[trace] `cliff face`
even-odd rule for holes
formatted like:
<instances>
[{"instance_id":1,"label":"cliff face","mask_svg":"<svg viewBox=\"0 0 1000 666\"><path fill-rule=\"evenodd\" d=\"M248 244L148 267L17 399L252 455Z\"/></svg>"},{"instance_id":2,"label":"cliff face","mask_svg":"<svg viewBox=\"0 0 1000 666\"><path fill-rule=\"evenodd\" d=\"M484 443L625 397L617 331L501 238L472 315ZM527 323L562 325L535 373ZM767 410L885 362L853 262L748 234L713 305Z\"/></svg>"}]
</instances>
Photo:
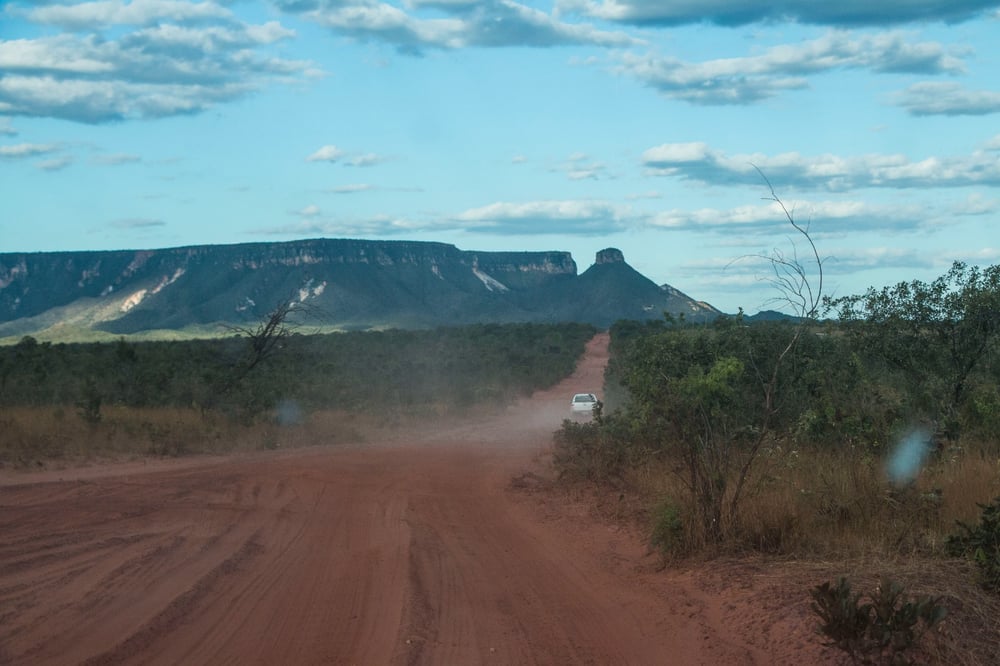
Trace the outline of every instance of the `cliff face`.
<instances>
[{"instance_id":1,"label":"cliff face","mask_svg":"<svg viewBox=\"0 0 1000 666\"><path fill-rule=\"evenodd\" d=\"M315 323L352 328L387 327L417 327L491 321L583 321L607 326L623 308L636 318L661 315L668 300L662 288L627 280L595 300L595 289L578 272L572 256L565 252L468 252L444 243L317 239L291 242L186 247L155 250L0 254L0 337L33 333L60 326L100 330L117 334L256 321L285 298L309 305ZM617 249L598 252L596 268L635 273ZM633 288L640 283L644 309L622 304L634 300L617 291Z\"/></svg>"}]
</instances>

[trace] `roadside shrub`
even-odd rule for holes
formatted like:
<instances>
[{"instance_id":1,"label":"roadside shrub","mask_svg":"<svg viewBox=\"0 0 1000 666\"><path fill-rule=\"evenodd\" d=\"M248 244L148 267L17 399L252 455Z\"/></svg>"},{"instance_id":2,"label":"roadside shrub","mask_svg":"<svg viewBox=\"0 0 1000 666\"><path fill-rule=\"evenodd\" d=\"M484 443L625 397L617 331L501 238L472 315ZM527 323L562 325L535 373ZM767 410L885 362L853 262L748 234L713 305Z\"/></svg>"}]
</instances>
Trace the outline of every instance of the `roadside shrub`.
<instances>
[{"instance_id":1,"label":"roadside shrub","mask_svg":"<svg viewBox=\"0 0 1000 666\"><path fill-rule=\"evenodd\" d=\"M652 513L650 542L652 547L658 550L664 559L671 555L679 554L687 549L684 539L684 524L682 518L681 510L673 500L668 498L657 504Z\"/></svg>"},{"instance_id":2,"label":"roadside shrub","mask_svg":"<svg viewBox=\"0 0 1000 666\"><path fill-rule=\"evenodd\" d=\"M554 434L554 463L559 472L560 476L593 481L605 481L620 474L624 461L619 447L615 446L595 421L582 423L575 422L567 419L563 421L562 427Z\"/></svg>"},{"instance_id":3,"label":"roadside shrub","mask_svg":"<svg viewBox=\"0 0 1000 666\"><path fill-rule=\"evenodd\" d=\"M949 555L960 557L971 557L979 567L982 586L994 592L1000 593L1000 496L989 505L977 505L983 510L980 523L974 527L957 520L961 533L949 536L946 542L946 550Z\"/></svg>"},{"instance_id":4,"label":"roadside shrub","mask_svg":"<svg viewBox=\"0 0 1000 666\"><path fill-rule=\"evenodd\" d=\"M947 613L939 598L928 596L909 598L900 584L885 579L864 601L862 593L853 592L846 578L840 577L836 583L826 582L811 589L812 609L820 618L819 632L829 639L827 644L843 650L856 662L868 664L912 664L911 653L922 635L943 620Z\"/></svg>"}]
</instances>

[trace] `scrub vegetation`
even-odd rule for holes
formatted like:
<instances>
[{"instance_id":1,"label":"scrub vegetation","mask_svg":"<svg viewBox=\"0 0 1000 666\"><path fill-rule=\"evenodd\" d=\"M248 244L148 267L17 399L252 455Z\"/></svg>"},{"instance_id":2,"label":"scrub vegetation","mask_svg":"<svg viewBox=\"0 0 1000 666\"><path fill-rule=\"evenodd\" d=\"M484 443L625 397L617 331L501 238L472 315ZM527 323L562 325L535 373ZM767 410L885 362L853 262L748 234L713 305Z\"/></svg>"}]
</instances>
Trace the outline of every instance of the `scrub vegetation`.
<instances>
[{"instance_id":1,"label":"scrub vegetation","mask_svg":"<svg viewBox=\"0 0 1000 666\"><path fill-rule=\"evenodd\" d=\"M880 571L909 570L909 578L891 583L893 607L876 591L867 605L844 592L849 608L827 588L821 608L831 642L869 663L905 663L916 640L917 619L928 629L938 624L946 607L963 609L962 634L988 655L1000 649L996 591L1000 557L996 529L1000 468L1000 265L982 269L958 263L932 283L914 281L823 302L823 311L836 317L805 316L785 321L751 323L740 316L721 318L708 325L686 325L681 322L620 322L612 328L605 405L591 423L566 423L556 437L555 462L562 477L612 486L619 497L634 497L653 547L667 560L751 553L816 561L839 561L875 587ZM855 616L854 633L837 634L835 608ZM932 581L925 574L932 570L951 572ZM971 589L953 587L956 579L970 581ZM976 595L975 581L982 583L984 597ZM973 658L955 663L988 663Z\"/></svg>"},{"instance_id":2,"label":"scrub vegetation","mask_svg":"<svg viewBox=\"0 0 1000 666\"><path fill-rule=\"evenodd\" d=\"M520 396L551 385L570 374L595 328L579 324L530 324L484 325L417 331L400 330L303 335L281 315L275 321L273 312L259 327L243 329L223 339L134 343L122 338L113 343L53 344L26 337L14 346L0 347L0 463L12 466L35 466L52 460L140 454L164 455L262 448L358 438L358 423L386 425L404 418L446 415L505 405Z\"/></svg>"},{"instance_id":3,"label":"scrub vegetation","mask_svg":"<svg viewBox=\"0 0 1000 666\"><path fill-rule=\"evenodd\" d=\"M684 539L670 538L671 547L687 551L723 547L750 548L772 552L903 551L939 550L956 519L971 520L970 512L1000 493L1000 357L1000 265L981 270L958 264L932 284L915 282L826 302L840 320L745 323L741 316L719 319L709 326L620 322L613 327L606 404L593 423L566 423L557 438L557 463L564 476L643 485L665 496L684 516ZM780 370L769 397L770 369L799 329L797 345ZM858 539L843 539L845 532L857 532Z\"/></svg>"}]
</instances>

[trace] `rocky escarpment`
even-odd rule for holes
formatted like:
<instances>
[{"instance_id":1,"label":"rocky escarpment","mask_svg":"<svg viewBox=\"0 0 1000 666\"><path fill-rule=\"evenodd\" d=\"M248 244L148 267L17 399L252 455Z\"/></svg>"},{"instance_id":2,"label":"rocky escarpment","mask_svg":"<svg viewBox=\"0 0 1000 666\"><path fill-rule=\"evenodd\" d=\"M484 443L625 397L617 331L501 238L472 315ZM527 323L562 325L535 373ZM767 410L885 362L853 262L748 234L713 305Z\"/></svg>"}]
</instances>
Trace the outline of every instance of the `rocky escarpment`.
<instances>
[{"instance_id":1,"label":"rocky escarpment","mask_svg":"<svg viewBox=\"0 0 1000 666\"><path fill-rule=\"evenodd\" d=\"M259 319L279 302L289 299L308 307L316 324L349 328L416 327L496 321L580 321L605 326L620 317L643 318L662 316L663 308L691 312L693 301L679 292L666 292L628 267L621 252L612 248L599 251L595 265L582 275L568 252L489 252L461 250L450 244L430 242L317 239L282 243L259 243L128 251L0 253L0 337L33 333L59 326L92 329L118 334L242 323ZM718 314L709 305L705 316Z\"/></svg>"}]
</instances>

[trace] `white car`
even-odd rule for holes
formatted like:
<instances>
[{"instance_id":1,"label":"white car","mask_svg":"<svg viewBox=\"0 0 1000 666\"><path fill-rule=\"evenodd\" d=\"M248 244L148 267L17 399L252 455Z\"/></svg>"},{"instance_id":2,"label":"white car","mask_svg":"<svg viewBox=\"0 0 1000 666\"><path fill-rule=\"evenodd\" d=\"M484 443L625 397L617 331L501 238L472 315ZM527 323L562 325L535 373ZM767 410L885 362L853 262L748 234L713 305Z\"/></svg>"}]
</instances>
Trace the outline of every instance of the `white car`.
<instances>
[{"instance_id":1,"label":"white car","mask_svg":"<svg viewBox=\"0 0 1000 666\"><path fill-rule=\"evenodd\" d=\"M594 408L598 402L597 397L592 393L578 393L573 396L571 403L571 413L573 417L586 416L592 416Z\"/></svg>"}]
</instances>

